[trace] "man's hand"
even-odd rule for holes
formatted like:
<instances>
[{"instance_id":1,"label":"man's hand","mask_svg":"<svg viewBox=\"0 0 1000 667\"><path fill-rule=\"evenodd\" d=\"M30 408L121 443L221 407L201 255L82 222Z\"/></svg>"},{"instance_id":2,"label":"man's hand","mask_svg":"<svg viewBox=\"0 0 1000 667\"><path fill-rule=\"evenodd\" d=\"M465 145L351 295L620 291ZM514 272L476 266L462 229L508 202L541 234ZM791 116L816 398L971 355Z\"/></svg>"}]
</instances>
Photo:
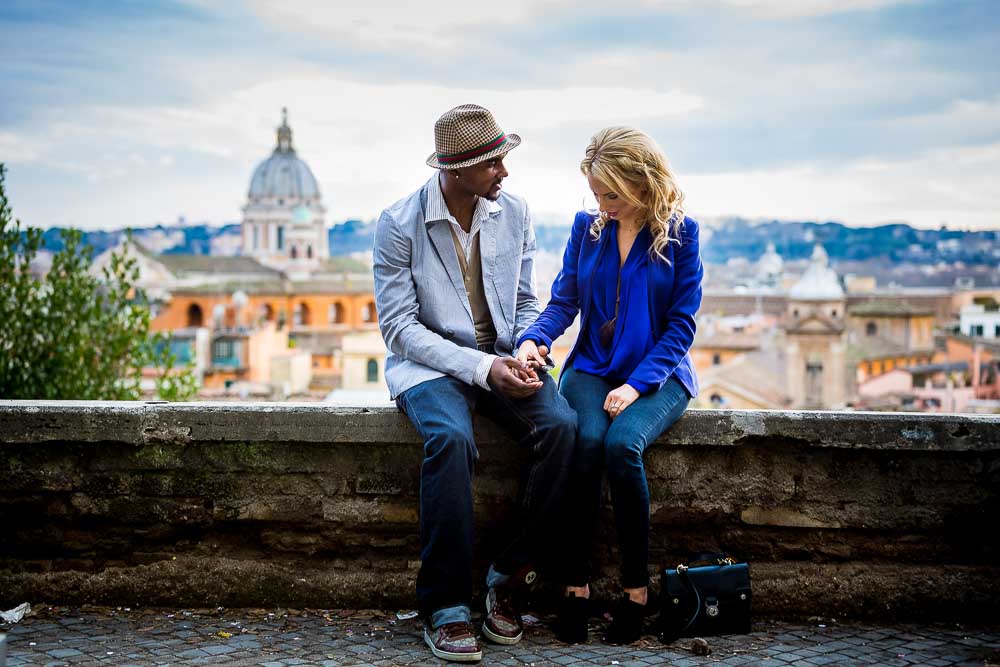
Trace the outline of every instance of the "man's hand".
<instances>
[{"instance_id":1,"label":"man's hand","mask_svg":"<svg viewBox=\"0 0 1000 667\"><path fill-rule=\"evenodd\" d=\"M526 340L519 346L517 357L518 360L534 369L540 368L546 365L545 357L548 355L548 348L544 345L537 345L533 340Z\"/></svg>"},{"instance_id":2,"label":"man's hand","mask_svg":"<svg viewBox=\"0 0 1000 667\"><path fill-rule=\"evenodd\" d=\"M612 420L618 416L632 403L640 396L639 392L627 383L620 386L608 393L603 407L608 413Z\"/></svg>"},{"instance_id":3,"label":"man's hand","mask_svg":"<svg viewBox=\"0 0 1000 667\"><path fill-rule=\"evenodd\" d=\"M543 386L534 369L520 360L509 357L499 357L493 361L488 378L488 382L493 389L510 398L523 398L533 395Z\"/></svg>"}]
</instances>

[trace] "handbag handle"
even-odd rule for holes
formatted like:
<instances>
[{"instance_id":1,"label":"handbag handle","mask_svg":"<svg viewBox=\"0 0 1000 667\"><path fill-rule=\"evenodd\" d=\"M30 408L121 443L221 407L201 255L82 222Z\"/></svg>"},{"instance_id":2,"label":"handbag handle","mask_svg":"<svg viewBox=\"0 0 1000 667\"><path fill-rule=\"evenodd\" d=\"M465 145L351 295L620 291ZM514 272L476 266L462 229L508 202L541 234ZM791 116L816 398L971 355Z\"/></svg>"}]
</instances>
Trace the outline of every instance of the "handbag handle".
<instances>
[{"instance_id":1,"label":"handbag handle","mask_svg":"<svg viewBox=\"0 0 1000 667\"><path fill-rule=\"evenodd\" d=\"M688 564L705 562L717 565L730 565L736 563L736 560L726 553L722 552L698 552L689 560Z\"/></svg>"},{"instance_id":2,"label":"handbag handle","mask_svg":"<svg viewBox=\"0 0 1000 667\"><path fill-rule=\"evenodd\" d=\"M693 614L687 623L678 634L679 636L684 634L694 623L700 613L701 607L701 597L700 592L688 575L688 566L682 564L677 566L676 570L681 581L694 593L696 601Z\"/></svg>"}]
</instances>

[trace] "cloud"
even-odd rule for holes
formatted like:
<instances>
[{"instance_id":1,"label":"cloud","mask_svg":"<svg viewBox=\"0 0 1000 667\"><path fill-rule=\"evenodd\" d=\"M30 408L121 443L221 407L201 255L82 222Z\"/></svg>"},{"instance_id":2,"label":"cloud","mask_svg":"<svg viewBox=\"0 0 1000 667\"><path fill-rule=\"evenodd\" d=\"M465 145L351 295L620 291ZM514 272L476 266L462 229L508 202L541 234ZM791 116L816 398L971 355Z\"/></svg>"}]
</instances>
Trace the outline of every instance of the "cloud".
<instances>
[{"instance_id":1,"label":"cloud","mask_svg":"<svg viewBox=\"0 0 1000 667\"><path fill-rule=\"evenodd\" d=\"M29 133L0 136L0 142L11 142L13 162L30 163L51 170L81 175L90 183L121 192L141 173L147 183L178 176L166 171L199 160L212 162L219 188L197 191L199 200L179 200L177 193L153 192L144 211L127 211L128 216L145 215L148 222L173 218L182 206L190 218L224 220L235 218L254 167L272 152L281 106L289 107L295 147L317 175L333 220L351 216L371 216L425 180L430 173L423 160L433 151L433 123L449 107L472 101L490 107L507 130L521 134L525 142L518 155L544 165L563 158L571 165L589 134L573 135L574 141L563 144L559 139L568 120L590 133L604 125L654 118L677 118L697 111L702 103L698 97L679 90L575 86L558 89L528 89L511 91L412 84L379 85L319 74L269 80L239 89L196 106L110 107L104 105L76 109L73 120L39 125ZM106 213L101 219L103 225L124 224Z\"/></svg>"},{"instance_id":2,"label":"cloud","mask_svg":"<svg viewBox=\"0 0 1000 667\"><path fill-rule=\"evenodd\" d=\"M432 123L441 112L457 103L476 102L494 110L503 126L525 138L510 160L509 190L524 194L537 212L561 219L579 206L586 189L577 165L592 132L611 123L638 125L660 141L684 183L690 180L692 209L751 215L805 215L861 222L912 217L921 224L937 224L939 216L989 221L999 202L966 161L993 177L995 165L978 154L961 151L1000 143L1000 93L997 62L981 56L996 41L997 21L989 3L965 2L958 8L901 0L670 0L634 0L622 3L510 0L499 7L444 0L432 12L419 5L375 0L343 7L335 4L181 0L180 4L75 10L73 2L12 30L0 10L0 26L13 36L0 44L0 85L17 93L0 110L0 157L10 164L19 207L40 225L71 218L89 227L171 220L178 214L221 222L237 219L253 169L273 148L282 105L289 107L296 147L318 177L332 220L372 215L431 175L422 162L433 148Z\"/></svg>"},{"instance_id":3,"label":"cloud","mask_svg":"<svg viewBox=\"0 0 1000 667\"><path fill-rule=\"evenodd\" d=\"M401 52L418 49L449 55L457 59L466 57L462 49L474 40L474 34L490 33L499 38L504 32L530 22L542 11L573 6L568 0L537 2L526 0L506 0L500 11L497 5L469 3L463 0L436 0L432 9L422 2L402 3L397 0L368 0L356 3L318 3L299 0L287 0L278 4L267 0L253 0L248 6L265 22L278 24L288 30L341 41L351 46L368 50Z\"/></svg>"},{"instance_id":4,"label":"cloud","mask_svg":"<svg viewBox=\"0 0 1000 667\"><path fill-rule=\"evenodd\" d=\"M835 14L860 11L874 11L901 4L912 4L916 0L717 0L716 4L752 11L760 16L779 18L819 17Z\"/></svg>"},{"instance_id":5,"label":"cloud","mask_svg":"<svg viewBox=\"0 0 1000 667\"><path fill-rule=\"evenodd\" d=\"M983 146L941 148L907 160L864 160L836 166L805 165L764 170L754 170L720 173L695 173L682 176L681 186L685 189L690 209L703 215L732 215L786 219L837 220L856 225L871 225L902 220L916 226L934 227L946 222L951 227L1000 228L1000 210L997 206L996 182L1000 182L1000 146L999 142Z\"/></svg>"},{"instance_id":6,"label":"cloud","mask_svg":"<svg viewBox=\"0 0 1000 667\"><path fill-rule=\"evenodd\" d=\"M0 132L0 154L5 162L10 162L29 163L36 162L39 158L39 153L36 147L23 137L10 132Z\"/></svg>"}]
</instances>

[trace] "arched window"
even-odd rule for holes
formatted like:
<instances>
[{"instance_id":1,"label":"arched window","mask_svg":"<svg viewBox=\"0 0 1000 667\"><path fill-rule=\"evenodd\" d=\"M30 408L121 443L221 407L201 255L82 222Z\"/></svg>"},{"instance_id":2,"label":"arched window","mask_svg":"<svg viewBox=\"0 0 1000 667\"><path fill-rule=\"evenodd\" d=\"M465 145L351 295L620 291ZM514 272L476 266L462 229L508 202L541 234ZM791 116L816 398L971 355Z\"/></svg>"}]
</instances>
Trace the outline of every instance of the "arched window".
<instances>
[{"instance_id":1,"label":"arched window","mask_svg":"<svg viewBox=\"0 0 1000 667\"><path fill-rule=\"evenodd\" d=\"M204 315L200 305L193 303L187 308L187 327L199 327L203 326Z\"/></svg>"},{"instance_id":2,"label":"arched window","mask_svg":"<svg viewBox=\"0 0 1000 667\"><path fill-rule=\"evenodd\" d=\"M717 393L713 393L710 397L710 402L713 407L720 407L723 405L724 401L723 397Z\"/></svg>"},{"instance_id":3,"label":"arched window","mask_svg":"<svg viewBox=\"0 0 1000 667\"><path fill-rule=\"evenodd\" d=\"M877 326L875 322L867 322L865 331L867 336L873 336L877 334Z\"/></svg>"},{"instance_id":4,"label":"arched window","mask_svg":"<svg viewBox=\"0 0 1000 667\"><path fill-rule=\"evenodd\" d=\"M328 322L331 324L341 324L344 320L344 307L338 302L330 303L328 310Z\"/></svg>"},{"instance_id":5,"label":"arched window","mask_svg":"<svg viewBox=\"0 0 1000 667\"><path fill-rule=\"evenodd\" d=\"M372 358L367 361L367 383L374 383L378 382L378 363L376 359Z\"/></svg>"},{"instance_id":6,"label":"arched window","mask_svg":"<svg viewBox=\"0 0 1000 667\"><path fill-rule=\"evenodd\" d=\"M291 259L296 259L298 254L296 246L292 246L290 253Z\"/></svg>"},{"instance_id":7,"label":"arched window","mask_svg":"<svg viewBox=\"0 0 1000 667\"><path fill-rule=\"evenodd\" d=\"M303 302L299 302L295 307L293 313L293 325L297 326L310 324L310 313L308 305Z\"/></svg>"},{"instance_id":8,"label":"arched window","mask_svg":"<svg viewBox=\"0 0 1000 667\"><path fill-rule=\"evenodd\" d=\"M361 315L362 321L368 323L375 322L376 318L376 312L375 305L373 301L366 304L362 309Z\"/></svg>"}]
</instances>

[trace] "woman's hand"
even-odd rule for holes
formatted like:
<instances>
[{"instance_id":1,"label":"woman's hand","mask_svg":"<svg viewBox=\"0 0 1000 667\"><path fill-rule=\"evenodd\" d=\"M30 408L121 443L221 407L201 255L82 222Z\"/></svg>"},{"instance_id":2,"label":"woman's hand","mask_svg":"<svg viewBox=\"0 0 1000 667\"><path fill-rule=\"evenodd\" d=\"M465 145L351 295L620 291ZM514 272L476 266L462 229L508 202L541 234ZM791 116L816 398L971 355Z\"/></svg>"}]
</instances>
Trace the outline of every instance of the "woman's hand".
<instances>
[{"instance_id":1,"label":"woman's hand","mask_svg":"<svg viewBox=\"0 0 1000 667\"><path fill-rule=\"evenodd\" d=\"M640 396L639 392L630 385L626 383L616 388L608 393L603 408L613 420L618 416L631 404Z\"/></svg>"},{"instance_id":2,"label":"woman's hand","mask_svg":"<svg viewBox=\"0 0 1000 667\"><path fill-rule=\"evenodd\" d=\"M540 368L546 365L545 358L548 353L548 348L544 345L538 345L532 340L524 340L518 349L517 359L523 363L534 368Z\"/></svg>"}]
</instances>

